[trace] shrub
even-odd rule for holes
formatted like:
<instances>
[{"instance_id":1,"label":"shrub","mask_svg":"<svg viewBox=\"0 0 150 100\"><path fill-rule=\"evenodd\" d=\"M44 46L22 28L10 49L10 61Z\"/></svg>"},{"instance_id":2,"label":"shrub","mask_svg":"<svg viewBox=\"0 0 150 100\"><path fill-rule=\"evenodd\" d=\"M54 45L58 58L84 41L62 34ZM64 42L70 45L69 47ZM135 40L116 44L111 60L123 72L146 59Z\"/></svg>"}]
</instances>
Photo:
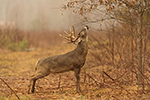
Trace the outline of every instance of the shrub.
<instances>
[{"instance_id":1,"label":"shrub","mask_svg":"<svg viewBox=\"0 0 150 100\"><path fill-rule=\"evenodd\" d=\"M24 38L22 40L16 41L16 42L11 39L10 36L6 35L8 34L3 35L5 34L1 35L0 40L0 48L5 48L13 51L22 50L26 49L27 48L29 44L28 45L28 40Z\"/></svg>"},{"instance_id":2,"label":"shrub","mask_svg":"<svg viewBox=\"0 0 150 100\"><path fill-rule=\"evenodd\" d=\"M24 39L18 43L18 48L19 50L23 50L27 48L28 46L28 41L25 39Z\"/></svg>"}]
</instances>

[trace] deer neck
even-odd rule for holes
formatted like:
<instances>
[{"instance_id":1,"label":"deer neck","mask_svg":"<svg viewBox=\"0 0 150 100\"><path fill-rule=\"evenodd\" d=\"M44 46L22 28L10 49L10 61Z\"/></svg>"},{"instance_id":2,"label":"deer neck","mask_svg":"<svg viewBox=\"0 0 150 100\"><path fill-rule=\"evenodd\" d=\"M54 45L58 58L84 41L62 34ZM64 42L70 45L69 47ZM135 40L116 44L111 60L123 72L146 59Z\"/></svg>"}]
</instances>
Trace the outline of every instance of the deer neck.
<instances>
[{"instance_id":1,"label":"deer neck","mask_svg":"<svg viewBox=\"0 0 150 100\"><path fill-rule=\"evenodd\" d=\"M86 57L88 50L88 46L86 41L80 41L82 42L78 43L78 45L76 49L75 50L78 54L83 56L83 58L87 58Z\"/></svg>"}]
</instances>

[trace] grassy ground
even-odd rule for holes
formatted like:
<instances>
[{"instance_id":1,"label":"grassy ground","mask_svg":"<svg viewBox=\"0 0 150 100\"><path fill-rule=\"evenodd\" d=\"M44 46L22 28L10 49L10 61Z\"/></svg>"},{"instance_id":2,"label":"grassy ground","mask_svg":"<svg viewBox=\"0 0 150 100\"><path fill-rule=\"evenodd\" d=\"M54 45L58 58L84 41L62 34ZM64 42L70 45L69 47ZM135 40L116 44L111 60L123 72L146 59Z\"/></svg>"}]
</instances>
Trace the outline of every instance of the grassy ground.
<instances>
[{"instance_id":1,"label":"grassy ground","mask_svg":"<svg viewBox=\"0 0 150 100\"><path fill-rule=\"evenodd\" d=\"M83 68L81 72L81 82L80 80L82 92L78 94L75 90L75 79L74 74L73 72L69 72L53 75L55 74L52 74L44 78L37 81L34 94L27 94L27 91L29 82L30 74L31 76L34 72L34 66L37 60L50 56L58 54L62 54L71 50L76 47L72 45L62 45L64 46L59 46L48 49L34 49L33 51L27 52L23 51L13 52L5 50L0 50L0 78L1 78L14 90L18 97L22 100L56 100L56 99L63 100L95 100L104 100L131 99L135 100L136 99L142 98L143 95L138 95L136 91L137 87L135 86L122 86L124 85L119 86L115 85L110 87L109 88L110 84L117 84L110 80L104 85L100 82L103 80L99 77L101 77L101 67L96 67L89 70L89 69L86 70L88 74L86 75L84 72L86 68ZM0 80L0 100L16 100L17 98L13 92ZM58 88L58 81L59 75L61 75L61 79L60 88ZM88 59L90 58L88 55Z\"/></svg>"}]
</instances>

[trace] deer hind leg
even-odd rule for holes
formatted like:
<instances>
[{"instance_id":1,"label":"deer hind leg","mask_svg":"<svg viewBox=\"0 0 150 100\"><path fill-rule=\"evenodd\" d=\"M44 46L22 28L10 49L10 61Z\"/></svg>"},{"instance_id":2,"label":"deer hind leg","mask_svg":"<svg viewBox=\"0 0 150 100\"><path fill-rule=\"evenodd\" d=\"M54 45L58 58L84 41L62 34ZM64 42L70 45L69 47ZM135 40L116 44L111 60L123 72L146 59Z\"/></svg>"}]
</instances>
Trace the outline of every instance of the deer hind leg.
<instances>
[{"instance_id":1,"label":"deer hind leg","mask_svg":"<svg viewBox=\"0 0 150 100\"><path fill-rule=\"evenodd\" d=\"M79 93L81 91L80 86L80 68L78 69L74 69L76 80L76 92Z\"/></svg>"},{"instance_id":2,"label":"deer hind leg","mask_svg":"<svg viewBox=\"0 0 150 100\"><path fill-rule=\"evenodd\" d=\"M45 73L37 73L39 72L35 73L35 74L31 76L30 81L28 92L29 95L30 91L32 93L34 93L35 88L35 84L37 80L37 79L44 78L42 77L49 75Z\"/></svg>"}]
</instances>

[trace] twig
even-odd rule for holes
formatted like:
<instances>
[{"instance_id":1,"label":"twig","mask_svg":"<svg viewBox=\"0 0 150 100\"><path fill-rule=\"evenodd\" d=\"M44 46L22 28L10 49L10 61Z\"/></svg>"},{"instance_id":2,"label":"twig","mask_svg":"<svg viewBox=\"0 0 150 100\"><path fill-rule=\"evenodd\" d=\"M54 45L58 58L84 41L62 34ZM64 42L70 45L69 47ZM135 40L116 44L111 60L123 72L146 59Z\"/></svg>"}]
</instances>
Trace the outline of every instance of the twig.
<instances>
[{"instance_id":1,"label":"twig","mask_svg":"<svg viewBox=\"0 0 150 100\"><path fill-rule=\"evenodd\" d=\"M20 100L19 96L18 96L12 88L1 78L0 78L2 81L2 82L6 84L9 89L10 87L10 90L14 93L18 100Z\"/></svg>"},{"instance_id":2,"label":"twig","mask_svg":"<svg viewBox=\"0 0 150 100\"><path fill-rule=\"evenodd\" d=\"M119 84L117 84L115 79L114 79L104 71L102 72L107 76L116 84L121 88L124 89L127 93L131 95L130 92L123 87Z\"/></svg>"},{"instance_id":3,"label":"twig","mask_svg":"<svg viewBox=\"0 0 150 100\"><path fill-rule=\"evenodd\" d=\"M104 70L103 73L107 76L113 81L115 82L115 80L114 79L109 76L111 75L108 75Z\"/></svg>"},{"instance_id":4,"label":"twig","mask_svg":"<svg viewBox=\"0 0 150 100\"><path fill-rule=\"evenodd\" d=\"M60 87L61 79L61 75L59 75L58 82L58 90Z\"/></svg>"},{"instance_id":5,"label":"twig","mask_svg":"<svg viewBox=\"0 0 150 100\"><path fill-rule=\"evenodd\" d=\"M98 87L99 83L98 81L97 81L91 76L85 72L84 73L95 82Z\"/></svg>"}]
</instances>

